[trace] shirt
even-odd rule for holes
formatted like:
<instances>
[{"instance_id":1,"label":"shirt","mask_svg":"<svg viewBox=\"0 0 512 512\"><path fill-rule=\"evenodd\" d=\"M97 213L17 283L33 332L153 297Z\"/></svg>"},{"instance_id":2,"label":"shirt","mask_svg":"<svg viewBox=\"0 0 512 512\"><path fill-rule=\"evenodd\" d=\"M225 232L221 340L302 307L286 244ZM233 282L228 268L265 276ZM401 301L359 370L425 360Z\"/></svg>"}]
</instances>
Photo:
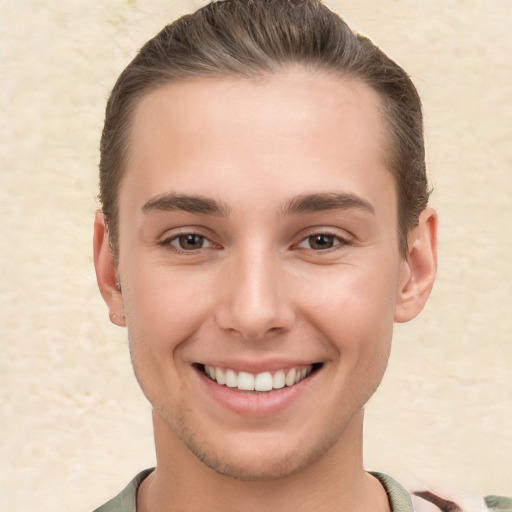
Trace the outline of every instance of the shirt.
<instances>
[{"instance_id":1,"label":"shirt","mask_svg":"<svg viewBox=\"0 0 512 512\"><path fill-rule=\"evenodd\" d=\"M141 472L115 497L94 511L95 512L136 512L136 503L137 491L142 482L153 470L153 468ZM391 512L414 512L411 496L407 490L393 478L383 473L375 472L370 473L380 481L388 496ZM415 492L416 499L423 499L437 506L438 510L442 512L462 512L462 509L458 507L456 503L442 498L430 492ZM484 502L488 509L493 512L512 512L512 498L492 495L484 497Z\"/></svg>"}]
</instances>

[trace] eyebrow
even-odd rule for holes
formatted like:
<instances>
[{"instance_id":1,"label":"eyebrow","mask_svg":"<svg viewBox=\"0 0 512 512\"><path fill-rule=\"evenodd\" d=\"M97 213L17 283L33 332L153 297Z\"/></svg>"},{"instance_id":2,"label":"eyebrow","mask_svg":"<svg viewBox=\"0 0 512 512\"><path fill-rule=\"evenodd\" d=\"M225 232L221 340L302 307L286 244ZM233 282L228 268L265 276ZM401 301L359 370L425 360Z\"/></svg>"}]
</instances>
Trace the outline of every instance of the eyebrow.
<instances>
[{"instance_id":1,"label":"eyebrow","mask_svg":"<svg viewBox=\"0 0 512 512\"><path fill-rule=\"evenodd\" d=\"M154 211L181 211L223 217L228 217L230 209L227 205L219 201L201 196L189 195L181 195L173 193L167 193L155 197L149 200L143 205L142 210L145 214Z\"/></svg>"},{"instance_id":2,"label":"eyebrow","mask_svg":"<svg viewBox=\"0 0 512 512\"><path fill-rule=\"evenodd\" d=\"M319 212L329 210L344 210L355 209L364 210L374 214L376 209L366 200L354 194L348 193L312 193L314 194L300 195L294 198L282 207L282 213L285 215L294 215Z\"/></svg>"},{"instance_id":3,"label":"eyebrow","mask_svg":"<svg viewBox=\"0 0 512 512\"><path fill-rule=\"evenodd\" d=\"M339 210L358 209L365 210L371 213L375 213L373 206L367 201L357 195L349 193L314 193L296 196L285 204L281 210L281 215L296 215L319 212L329 210ZM230 213L229 206L220 201L202 196L190 195L182 195L174 193L167 193L153 197L144 204L142 210L145 214L154 211L181 211L223 217L228 217Z\"/></svg>"}]
</instances>

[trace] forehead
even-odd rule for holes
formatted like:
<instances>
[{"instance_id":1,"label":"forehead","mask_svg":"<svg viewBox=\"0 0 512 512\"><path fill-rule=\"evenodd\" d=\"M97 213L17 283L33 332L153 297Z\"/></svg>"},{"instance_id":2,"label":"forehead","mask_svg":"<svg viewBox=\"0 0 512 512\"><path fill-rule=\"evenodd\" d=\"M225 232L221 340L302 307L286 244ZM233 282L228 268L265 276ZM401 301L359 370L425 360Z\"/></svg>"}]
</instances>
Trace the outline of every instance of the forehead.
<instances>
[{"instance_id":1,"label":"forehead","mask_svg":"<svg viewBox=\"0 0 512 512\"><path fill-rule=\"evenodd\" d=\"M297 68L254 79L226 77L198 78L167 84L143 97L135 109L130 130L126 173L121 186L121 203L124 189L137 180L137 195L148 197L175 190L208 195L216 183L229 181L231 189L265 188L271 183L275 190L288 190L291 196L303 193L305 189L348 187L350 193L364 195L362 189L377 181L390 181L385 148L387 138L382 117L380 99L375 91L358 80Z\"/></svg>"}]
</instances>

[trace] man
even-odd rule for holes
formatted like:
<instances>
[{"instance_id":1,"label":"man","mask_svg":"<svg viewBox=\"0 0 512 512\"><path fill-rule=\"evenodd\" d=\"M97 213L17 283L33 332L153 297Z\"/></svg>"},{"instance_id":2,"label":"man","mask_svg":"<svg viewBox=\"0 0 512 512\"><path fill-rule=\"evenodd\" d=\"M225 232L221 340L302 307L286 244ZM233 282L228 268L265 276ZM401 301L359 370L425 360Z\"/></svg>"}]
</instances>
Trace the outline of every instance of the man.
<instances>
[{"instance_id":1,"label":"man","mask_svg":"<svg viewBox=\"0 0 512 512\"><path fill-rule=\"evenodd\" d=\"M171 24L145 45L119 77L108 103L101 147L100 196L102 207L95 220L94 253L98 283L113 323L128 328L133 370L152 407L157 459L157 468L140 473L120 495L97 510L106 511L345 510L412 511L409 494L389 476L364 472L362 460L363 408L381 381L387 363L394 322L406 322L420 313L432 289L436 268L436 213L427 205L429 192L425 170L421 107L417 93L406 73L367 39L351 32L344 22L316 0L229 0L212 4Z\"/></svg>"}]
</instances>

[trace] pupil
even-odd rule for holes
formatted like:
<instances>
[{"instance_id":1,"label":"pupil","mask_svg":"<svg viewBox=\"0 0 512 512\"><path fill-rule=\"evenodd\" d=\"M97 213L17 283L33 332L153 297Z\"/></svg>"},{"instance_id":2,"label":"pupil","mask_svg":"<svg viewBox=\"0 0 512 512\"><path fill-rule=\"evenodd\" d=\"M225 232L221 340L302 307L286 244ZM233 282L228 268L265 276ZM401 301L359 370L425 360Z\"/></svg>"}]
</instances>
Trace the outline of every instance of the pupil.
<instances>
[{"instance_id":1,"label":"pupil","mask_svg":"<svg viewBox=\"0 0 512 512\"><path fill-rule=\"evenodd\" d=\"M182 249L198 249L202 247L204 237L200 235L190 234L188 235L183 235L179 237L179 244Z\"/></svg>"},{"instance_id":2,"label":"pupil","mask_svg":"<svg viewBox=\"0 0 512 512\"><path fill-rule=\"evenodd\" d=\"M331 248L333 245L333 236L331 235L325 235L319 234L321 235L315 235L311 237L310 238L310 244L313 249L322 249Z\"/></svg>"}]
</instances>

